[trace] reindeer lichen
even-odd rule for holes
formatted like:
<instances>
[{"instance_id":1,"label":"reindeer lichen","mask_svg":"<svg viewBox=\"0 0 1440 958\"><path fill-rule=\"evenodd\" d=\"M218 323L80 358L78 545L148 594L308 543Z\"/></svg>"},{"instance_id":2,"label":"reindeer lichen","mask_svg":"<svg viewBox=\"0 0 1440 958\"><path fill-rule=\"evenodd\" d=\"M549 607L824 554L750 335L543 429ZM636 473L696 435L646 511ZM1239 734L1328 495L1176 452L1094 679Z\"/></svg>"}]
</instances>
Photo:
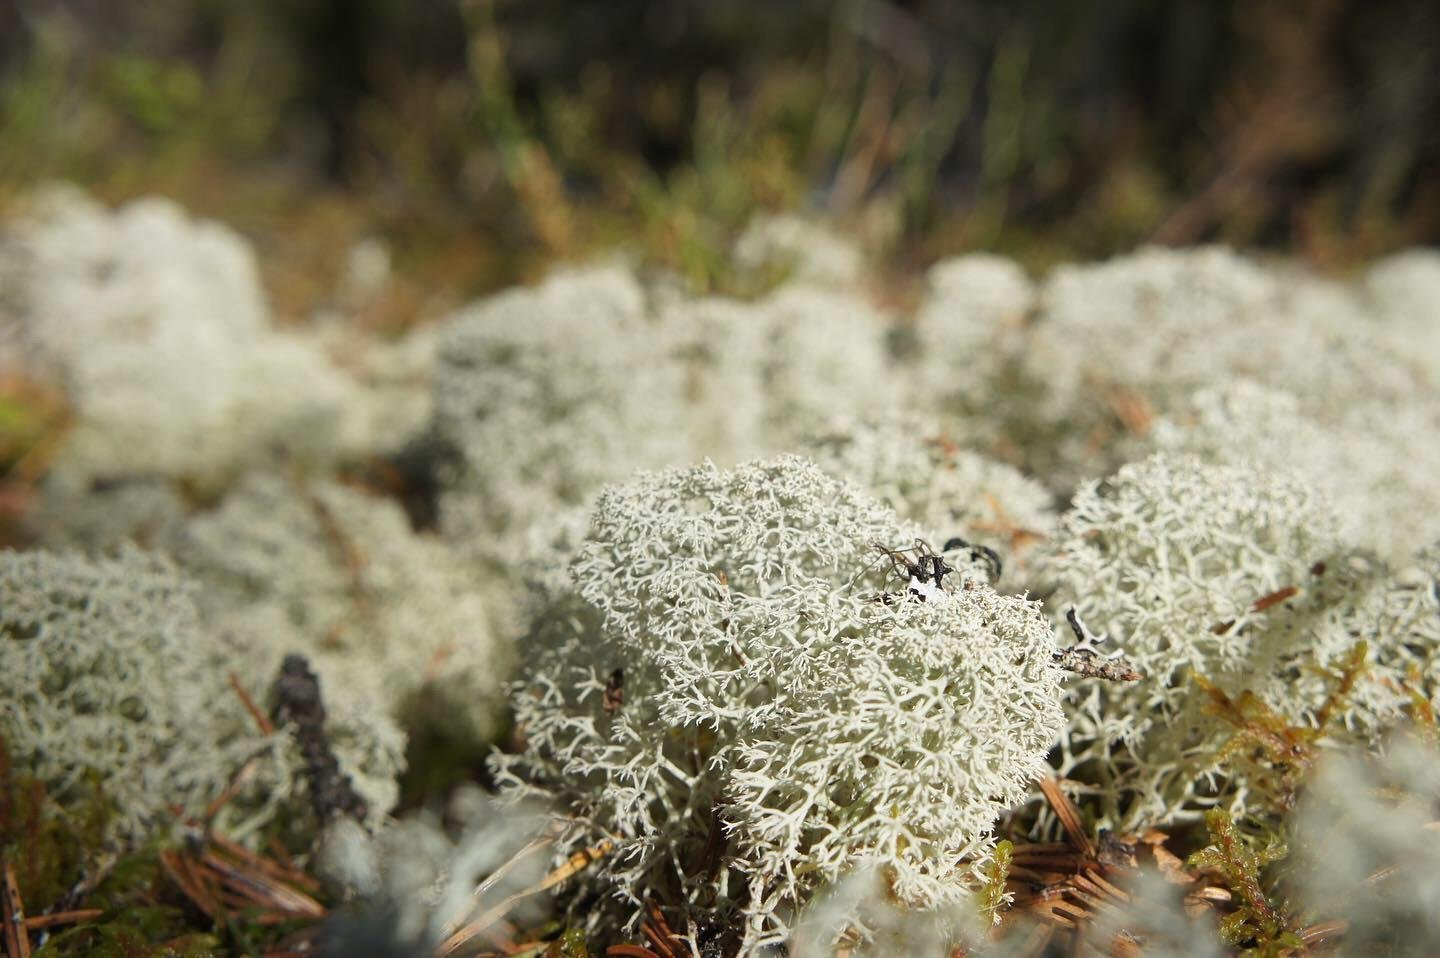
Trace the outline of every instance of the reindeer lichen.
<instances>
[{"instance_id":1,"label":"reindeer lichen","mask_svg":"<svg viewBox=\"0 0 1440 958\"><path fill-rule=\"evenodd\" d=\"M912 542L917 532L879 502L799 458L785 457L723 471L711 465L645 475L603 491L572 573L572 592L540 619L524 641L532 662L513 699L528 751L495 762L503 784L558 797L571 812L557 855L613 839L616 850L586 873L585 882L612 902L591 921L624 922L648 899L739 919L745 951L786 938L790 916L818 885L872 865L883 868L894 900L914 908L939 907L968 897L978 880L966 862L988 854L993 823L1004 808L1022 797L1059 729L1060 674L1052 662L1053 638L1034 602L994 592L980 574L958 572L923 600L874 567L874 542ZM623 699L610 693L617 670L623 670Z\"/></svg>"}]
</instances>

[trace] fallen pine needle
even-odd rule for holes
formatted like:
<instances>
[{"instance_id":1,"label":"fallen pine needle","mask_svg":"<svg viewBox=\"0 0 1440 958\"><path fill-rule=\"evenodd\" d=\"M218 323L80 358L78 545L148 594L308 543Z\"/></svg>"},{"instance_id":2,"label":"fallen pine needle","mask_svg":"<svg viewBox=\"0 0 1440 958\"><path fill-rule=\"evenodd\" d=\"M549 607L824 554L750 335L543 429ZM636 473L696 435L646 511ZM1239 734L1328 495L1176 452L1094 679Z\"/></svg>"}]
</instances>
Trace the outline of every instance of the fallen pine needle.
<instances>
[{"instance_id":1,"label":"fallen pine needle","mask_svg":"<svg viewBox=\"0 0 1440 958\"><path fill-rule=\"evenodd\" d=\"M519 900L549 889L584 870L592 863L610 853L614 846L608 839L596 846L580 851L570 857L565 864L556 869L539 882L506 898L472 922L455 932L439 946L435 953L439 958L447 958L501 918Z\"/></svg>"},{"instance_id":2,"label":"fallen pine needle","mask_svg":"<svg viewBox=\"0 0 1440 958\"><path fill-rule=\"evenodd\" d=\"M24 923L27 930L33 931L63 924L71 924L83 922L98 918L104 914L104 909L79 909L70 911L59 912L25 918Z\"/></svg>"},{"instance_id":3,"label":"fallen pine needle","mask_svg":"<svg viewBox=\"0 0 1440 958\"><path fill-rule=\"evenodd\" d=\"M553 842L553 837L548 836L532 840L514 854L511 858L478 884L472 893L472 900L476 903L521 861L537 850L547 846ZM465 922L463 913L444 925L443 933L448 937Z\"/></svg>"},{"instance_id":4,"label":"fallen pine needle","mask_svg":"<svg viewBox=\"0 0 1440 958\"><path fill-rule=\"evenodd\" d=\"M260 708L244 687L235 671L230 671L227 676L230 684L262 734L266 736L273 736L277 730L270 719Z\"/></svg>"}]
</instances>

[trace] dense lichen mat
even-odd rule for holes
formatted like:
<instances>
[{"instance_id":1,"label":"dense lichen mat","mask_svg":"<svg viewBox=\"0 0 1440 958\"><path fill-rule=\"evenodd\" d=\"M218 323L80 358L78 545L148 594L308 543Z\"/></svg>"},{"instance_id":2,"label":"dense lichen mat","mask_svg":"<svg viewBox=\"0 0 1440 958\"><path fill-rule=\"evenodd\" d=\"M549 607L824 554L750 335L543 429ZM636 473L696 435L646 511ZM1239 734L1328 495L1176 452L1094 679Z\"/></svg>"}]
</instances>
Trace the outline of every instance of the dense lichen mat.
<instances>
[{"instance_id":1,"label":"dense lichen mat","mask_svg":"<svg viewBox=\"0 0 1440 958\"><path fill-rule=\"evenodd\" d=\"M8 957L95 954L1009 955L1091 945L1124 954L1426 953L1439 939L1435 715L1440 669L1440 256L1404 252L1342 281L1219 248L1145 249L1106 262L1062 265L1038 276L991 254L941 261L913 309L885 305L857 247L812 222L759 220L727 257L753 283L744 297L717 296L618 252L481 300L395 338L348 320L342 294L326 318L280 323L260 286L250 245L228 228L155 198L111 209L68 187L20 202L0 237L0 430L17 548L0 553L0 837Z\"/></svg>"}]
</instances>

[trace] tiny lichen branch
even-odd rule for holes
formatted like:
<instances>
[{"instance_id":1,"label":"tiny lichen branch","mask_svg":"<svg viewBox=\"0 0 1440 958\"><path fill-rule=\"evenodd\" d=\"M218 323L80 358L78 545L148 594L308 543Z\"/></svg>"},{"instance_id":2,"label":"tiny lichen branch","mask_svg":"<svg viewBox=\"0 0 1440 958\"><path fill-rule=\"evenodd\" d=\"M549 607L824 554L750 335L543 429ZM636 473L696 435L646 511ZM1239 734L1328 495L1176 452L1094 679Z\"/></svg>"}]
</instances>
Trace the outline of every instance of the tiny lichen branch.
<instances>
[{"instance_id":1,"label":"tiny lichen branch","mask_svg":"<svg viewBox=\"0 0 1440 958\"><path fill-rule=\"evenodd\" d=\"M1076 645L1054 652L1055 663L1061 668L1089 678L1098 678L1116 682L1138 681L1145 676L1123 657L1121 648L1106 653L1101 650L1100 645L1107 640L1105 636L1097 636L1084 625L1075 608L1071 607L1066 614L1066 619L1077 640Z\"/></svg>"}]
</instances>

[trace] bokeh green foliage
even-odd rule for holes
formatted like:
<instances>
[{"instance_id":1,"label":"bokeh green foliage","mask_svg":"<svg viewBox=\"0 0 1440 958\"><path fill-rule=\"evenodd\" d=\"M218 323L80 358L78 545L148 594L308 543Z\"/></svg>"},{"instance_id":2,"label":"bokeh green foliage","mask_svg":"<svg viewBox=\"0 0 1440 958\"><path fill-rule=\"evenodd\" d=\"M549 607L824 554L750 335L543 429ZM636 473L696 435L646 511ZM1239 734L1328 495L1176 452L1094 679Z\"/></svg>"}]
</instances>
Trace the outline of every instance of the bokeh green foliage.
<instances>
[{"instance_id":1,"label":"bokeh green foliage","mask_svg":"<svg viewBox=\"0 0 1440 958\"><path fill-rule=\"evenodd\" d=\"M59 175L115 198L163 189L205 213L244 222L262 181L272 201L251 220L338 196L360 211L344 228L380 230L423 259L465 236L469 255L445 262L467 294L533 274L550 262L624 239L705 287L725 286L722 250L756 211L802 208L844 221L878 252L911 261L979 247L1005 251L1032 265L1107 255L1151 238L1182 244L1212 239L1284 247L1334 265L1439 236L1440 15L1424 2L1263 0L1202 4L1037 0L1021 3L849 0L840 3L660 0L347 0L167 0L144 4L37 0L0 15L0 196Z\"/></svg>"}]
</instances>

